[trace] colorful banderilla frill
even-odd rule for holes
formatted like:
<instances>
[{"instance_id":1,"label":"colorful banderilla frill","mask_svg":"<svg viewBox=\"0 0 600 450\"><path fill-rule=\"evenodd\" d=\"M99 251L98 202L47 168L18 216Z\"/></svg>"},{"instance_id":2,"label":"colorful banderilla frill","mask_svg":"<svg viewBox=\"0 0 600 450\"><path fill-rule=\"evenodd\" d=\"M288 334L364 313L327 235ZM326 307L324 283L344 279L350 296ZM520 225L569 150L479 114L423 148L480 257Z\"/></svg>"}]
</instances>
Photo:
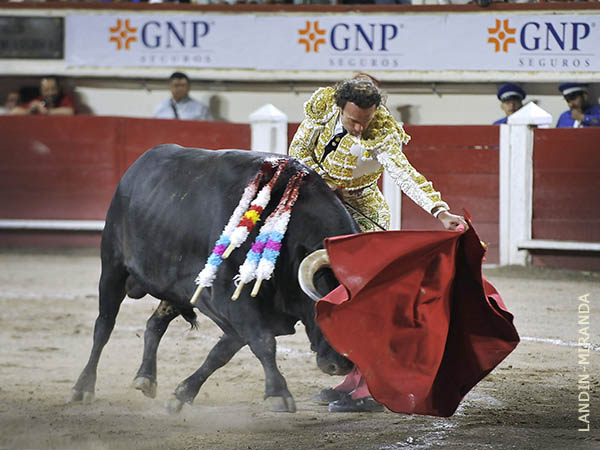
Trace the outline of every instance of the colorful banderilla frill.
<instances>
[{"instance_id":1,"label":"colorful banderilla frill","mask_svg":"<svg viewBox=\"0 0 600 450\"><path fill-rule=\"evenodd\" d=\"M222 261L222 255L230 242L230 237L232 233L255 196L264 173L261 169L256 175L254 179L247 185L238 204L219 238L216 242L211 254L208 258L204 267L195 280L195 282L198 286L195 291L190 301L191 304L195 305L203 288L211 286L216 276L217 269Z\"/></svg>"},{"instance_id":2,"label":"colorful banderilla frill","mask_svg":"<svg viewBox=\"0 0 600 450\"><path fill-rule=\"evenodd\" d=\"M260 191L256 197L252 202L249 209L245 212L234 231L230 234L230 244L222 255L222 258L225 259L230 255L232 251L242 245L246 240L249 234L253 229L258 221L260 220L260 216L270 200L272 189L287 164L288 160L282 158L279 162L277 170L271 179Z\"/></svg>"},{"instance_id":3,"label":"colorful banderilla frill","mask_svg":"<svg viewBox=\"0 0 600 450\"><path fill-rule=\"evenodd\" d=\"M276 261L280 253L281 245L284 236L291 216L292 208L298 198L300 186L302 182L304 174L299 172L293 179L293 187L289 195L288 200L281 213L274 224L274 229L270 234L264 249L262 257L256 270L256 281L251 293L252 298L257 295L263 280L269 280L273 273Z\"/></svg>"},{"instance_id":4,"label":"colorful banderilla frill","mask_svg":"<svg viewBox=\"0 0 600 450\"><path fill-rule=\"evenodd\" d=\"M239 273L235 278L238 284L231 300L237 300L244 285L257 278L257 281L251 294L254 298L258 293L262 280L271 278L281 247L281 242L285 234L291 214L291 209L297 199L300 187L304 174L300 173L295 175L289 180L284 193L277 207L267 219L254 243L248 252L245 261L240 267Z\"/></svg>"}]
</instances>

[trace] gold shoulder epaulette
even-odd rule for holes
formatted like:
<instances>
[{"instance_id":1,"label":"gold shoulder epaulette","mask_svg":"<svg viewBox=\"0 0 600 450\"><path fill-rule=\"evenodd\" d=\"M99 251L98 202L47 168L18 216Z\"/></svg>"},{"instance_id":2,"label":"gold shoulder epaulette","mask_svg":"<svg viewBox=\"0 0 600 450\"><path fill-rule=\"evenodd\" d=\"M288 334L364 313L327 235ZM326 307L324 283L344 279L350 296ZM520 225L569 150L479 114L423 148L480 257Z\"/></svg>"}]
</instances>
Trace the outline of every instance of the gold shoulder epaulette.
<instances>
[{"instance_id":1,"label":"gold shoulder epaulette","mask_svg":"<svg viewBox=\"0 0 600 450\"><path fill-rule=\"evenodd\" d=\"M374 147L390 136L395 134L402 143L408 143L410 137L405 132L403 128L393 117L385 106L380 106L377 110L368 128L364 134L362 140L364 145L368 147Z\"/></svg>"},{"instance_id":2,"label":"gold shoulder epaulette","mask_svg":"<svg viewBox=\"0 0 600 450\"><path fill-rule=\"evenodd\" d=\"M333 87L327 87L318 89L304 105L305 113L306 117L314 121L319 124L325 124L332 118L336 111L336 107L334 99L334 95L335 91Z\"/></svg>"}]
</instances>

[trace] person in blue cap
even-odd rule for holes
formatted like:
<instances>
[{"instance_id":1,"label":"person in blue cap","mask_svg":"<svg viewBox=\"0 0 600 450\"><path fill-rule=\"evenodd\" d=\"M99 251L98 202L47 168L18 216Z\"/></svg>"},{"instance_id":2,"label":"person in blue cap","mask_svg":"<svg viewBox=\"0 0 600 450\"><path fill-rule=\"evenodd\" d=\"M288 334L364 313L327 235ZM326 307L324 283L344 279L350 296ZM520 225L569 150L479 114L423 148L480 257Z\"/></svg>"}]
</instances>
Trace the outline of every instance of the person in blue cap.
<instances>
[{"instance_id":1,"label":"person in blue cap","mask_svg":"<svg viewBox=\"0 0 600 450\"><path fill-rule=\"evenodd\" d=\"M569 109L561 114L556 125L557 128L562 128L600 126L600 106L590 104L589 100L588 85L580 83L567 82L559 85L558 89L564 97Z\"/></svg>"},{"instance_id":2,"label":"person in blue cap","mask_svg":"<svg viewBox=\"0 0 600 450\"><path fill-rule=\"evenodd\" d=\"M503 124L507 123L507 118L523 106L522 102L526 95L525 91L518 85L511 83L505 83L498 89L497 96L501 103L500 106L506 116L494 122L493 124Z\"/></svg>"}]
</instances>

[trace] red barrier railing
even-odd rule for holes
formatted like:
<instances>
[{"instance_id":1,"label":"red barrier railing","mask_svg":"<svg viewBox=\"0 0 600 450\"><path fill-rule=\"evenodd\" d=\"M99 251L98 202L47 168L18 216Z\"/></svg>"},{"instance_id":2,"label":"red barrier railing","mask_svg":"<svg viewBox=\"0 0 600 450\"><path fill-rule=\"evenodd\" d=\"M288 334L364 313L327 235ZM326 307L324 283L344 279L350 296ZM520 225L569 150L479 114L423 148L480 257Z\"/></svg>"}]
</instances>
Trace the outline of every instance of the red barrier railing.
<instances>
[{"instance_id":1,"label":"red barrier railing","mask_svg":"<svg viewBox=\"0 0 600 450\"><path fill-rule=\"evenodd\" d=\"M0 116L1 139L0 147L0 219L92 219L103 220L118 181L127 168L147 149L165 143L175 143L185 146L211 149L226 148L248 149L250 145L250 125L219 122L206 122L83 116L66 117L52 116ZM58 232L5 230L0 233L0 245L21 246L63 246L98 245L99 233L72 233Z\"/></svg>"},{"instance_id":2,"label":"red barrier railing","mask_svg":"<svg viewBox=\"0 0 600 450\"><path fill-rule=\"evenodd\" d=\"M103 220L117 183L129 165L146 150L156 145L170 143L209 149L232 148L248 149L250 145L250 126L245 124L83 116L68 117L0 116L0 219ZM411 163L430 180L456 213L468 209L480 236L488 245L487 262L498 263L499 219L499 128L495 126L405 126L412 139L404 150ZM537 129L534 134L533 211L533 239L600 242L600 211L597 207L597 198L600 191L600 128L583 129ZM0 245L25 246L98 245L98 232L64 232L1 230ZM600 268L598 255L579 253L575 259L568 252L532 251L535 264L588 269ZM440 224L405 197L402 203L402 229L440 229ZM289 138L293 136L298 124L288 124Z\"/></svg>"},{"instance_id":3,"label":"red barrier railing","mask_svg":"<svg viewBox=\"0 0 600 450\"><path fill-rule=\"evenodd\" d=\"M565 241L600 242L600 210L597 205L600 192L600 128L584 128L582 129L536 129L534 135L533 168L533 207L532 238ZM532 253L534 265L559 267L586 270L600 270L600 258L591 252L537 251Z\"/></svg>"},{"instance_id":4,"label":"red barrier railing","mask_svg":"<svg viewBox=\"0 0 600 450\"><path fill-rule=\"evenodd\" d=\"M499 225L499 126L412 126L406 125L406 131L411 137L409 144L404 147L404 151L411 164L433 183L436 190L441 192L443 200L449 204L453 212L461 214L465 208L470 212L475 227L481 238L489 246L486 258L488 263L498 263ZM439 222L403 195L401 216L403 229L440 229Z\"/></svg>"},{"instance_id":5,"label":"red barrier railing","mask_svg":"<svg viewBox=\"0 0 600 450\"><path fill-rule=\"evenodd\" d=\"M153 146L168 143L175 143L185 146L211 149L226 148L248 149L250 145L250 130L248 125L219 122L204 122L83 116L67 117L10 117L0 117L0 127L3 131L0 146L0 189L3 199L0 205L0 218L39 219L103 219L118 181L127 168L145 151Z\"/></svg>"},{"instance_id":6,"label":"red barrier railing","mask_svg":"<svg viewBox=\"0 0 600 450\"><path fill-rule=\"evenodd\" d=\"M175 143L186 146L214 149L250 147L250 127L246 124L84 116L66 117L0 117L3 139L0 145L0 219L103 219L118 181L129 165L147 149L165 143ZM413 138L405 148L408 158L435 186L455 211L460 213L464 207L470 210L481 238L489 244L488 263L498 262L498 126L407 126L407 131ZM3 231L0 235L0 245L52 245L83 244L81 234ZM440 229L439 223L406 198L402 203L402 228ZM288 129L290 140L298 124L290 124ZM97 235L91 240L97 246Z\"/></svg>"},{"instance_id":7,"label":"red barrier railing","mask_svg":"<svg viewBox=\"0 0 600 450\"><path fill-rule=\"evenodd\" d=\"M600 242L600 213L598 197L600 193L600 128L573 129L539 129L535 131L533 161L534 168L533 191L533 228L532 233L534 239L549 239Z\"/></svg>"}]
</instances>

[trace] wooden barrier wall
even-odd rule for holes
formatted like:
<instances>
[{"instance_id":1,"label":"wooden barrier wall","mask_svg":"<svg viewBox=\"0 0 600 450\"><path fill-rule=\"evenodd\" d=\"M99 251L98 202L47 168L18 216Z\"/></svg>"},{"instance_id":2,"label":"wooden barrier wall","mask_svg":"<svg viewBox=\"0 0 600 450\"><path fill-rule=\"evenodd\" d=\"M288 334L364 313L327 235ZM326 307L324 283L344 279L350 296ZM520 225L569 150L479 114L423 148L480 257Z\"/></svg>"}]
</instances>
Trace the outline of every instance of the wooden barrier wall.
<instances>
[{"instance_id":1,"label":"wooden barrier wall","mask_svg":"<svg viewBox=\"0 0 600 450\"><path fill-rule=\"evenodd\" d=\"M442 195L442 199L448 203L454 213L462 214L465 209L471 214L473 223L480 237L488 246L486 261L494 264L499 262L498 246L499 238L499 126L409 126L405 127L412 140L403 150L411 164L427 178ZM402 199L401 229L442 229L439 221L428 214L403 194Z\"/></svg>"},{"instance_id":2,"label":"wooden barrier wall","mask_svg":"<svg viewBox=\"0 0 600 450\"><path fill-rule=\"evenodd\" d=\"M600 128L585 128L583 129L536 129L534 135L533 164L534 168L533 187L533 207L532 238L537 239L566 240L589 242L600 242ZM532 250L534 265L600 271L600 258L595 253Z\"/></svg>"},{"instance_id":3,"label":"wooden barrier wall","mask_svg":"<svg viewBox=\"0 0 600 450\"><path fill-rule=\"evenodd\" d=\"M0 143L0 219L103 219L118 181L129 165L149 147L166 143L213 149L250 147L250 127L246 124L82 116L68 117L0 116L0 128L3 139ZM495 126L406 126L412 138L404 150L412 164L430 180L455 212L469 211L482 240L488 244L487 263L498 263L499 183L499 129ZM533 237L539 239L555 239L600 242L600 212L596 200L600 191L600 153L597 148L600 137L600 129L567 130L536 130L534 156L534 198ZM91 232L21 232L0 230L0 246L63 246L98 245L100 234ZM440 229L439 223L403 195L402 206L402 229ZM569 254L537 251L533 254L535 264L559 266L568 262ZM594 269L599 257L578 258L580 268ZM288 128L290 140L299 124L290 124Z\"/></svg>"},{"instance_id":4,"label":"wooden barrier wall","mask_svg":"<svg viewBox=\"0 0 600 450\"><path fill-rule=\"evenodd\" d=\"M248 149L250 145L250 125L219 122L207 122L84 116L65 117L33 116L0 116L0 219L88 219L103 220L119 179L129 166L145 151L154 146L167 143L211 149L226 148ZM0 231L0 246L20 246L29 247L99 245L99 233L85 232L7 231Z\"/></svg>"}]
</instances>

